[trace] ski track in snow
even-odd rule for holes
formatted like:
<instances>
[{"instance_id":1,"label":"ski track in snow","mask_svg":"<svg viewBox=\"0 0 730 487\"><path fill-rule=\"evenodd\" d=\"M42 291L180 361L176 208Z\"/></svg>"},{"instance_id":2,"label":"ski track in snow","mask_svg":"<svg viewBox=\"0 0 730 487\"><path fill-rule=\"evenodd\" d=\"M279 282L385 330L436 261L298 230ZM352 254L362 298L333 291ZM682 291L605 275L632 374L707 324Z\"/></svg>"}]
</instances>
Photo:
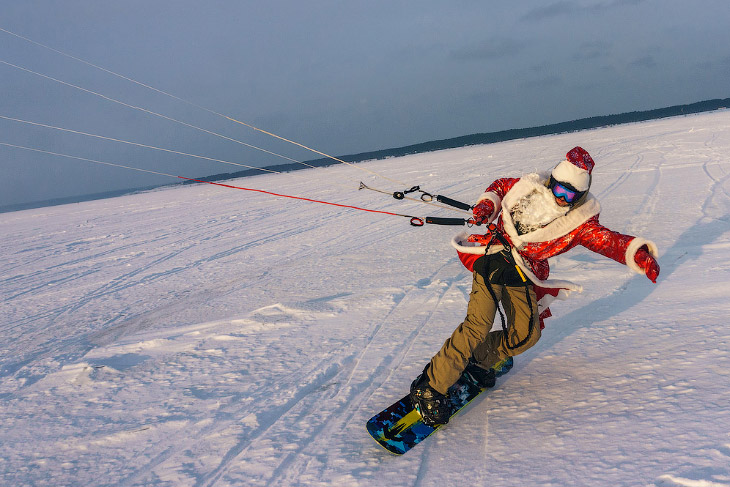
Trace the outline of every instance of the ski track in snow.
<instances>
[{"instance_id":1,"label":"ski track in snow","mask_svg":"<svg viewBox=\"0 0 730 487\"><path fill-rule=\"evenodd\" d=\"M584 145L596 158L593 188L602 205L601 222L610 228L654 240L659 245L662 270L659 286L600 256L578 249L551 261L553 275L580 282L587 291L555 306L539 345L516 359L516 367L442 430L402 458L381 450L367 435L363 424L370 416L403 395L427 361L463 318L472 282L448 244L450 227L410 228L407 220L203 186L188 186L93 202L2 214L0 294L3 304L0 326L0 485L228 486L331 485L429 486L433 485L656 486L730 486L729 330L726 282L730 279L730 110L711 113L362 163L365 167L457 199L473 202L494 178L550 168L574 145ZM356 189L362 173L350 167L333 167L246 179L247 186L402 213L457 216L446 211ZM370 176L361 179L376 187L390 187Z\"/></svg>"}]
</instances>

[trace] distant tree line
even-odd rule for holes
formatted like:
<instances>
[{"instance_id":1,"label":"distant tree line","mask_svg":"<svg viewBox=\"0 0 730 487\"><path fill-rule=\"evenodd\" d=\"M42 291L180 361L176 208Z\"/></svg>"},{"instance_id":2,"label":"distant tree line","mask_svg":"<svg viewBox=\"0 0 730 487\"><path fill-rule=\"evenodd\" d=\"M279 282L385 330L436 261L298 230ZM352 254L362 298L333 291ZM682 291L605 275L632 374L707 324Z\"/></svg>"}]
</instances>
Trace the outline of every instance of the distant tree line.
<instances>
[{"instance_id":1,"label":"distant tree line","mask_svg":"<svg viewBox=\"0 0 730 487\"><path fill-rule=\"evenodd\" d=\"M483 144L488 144L512 140L539 136L574 132L594 128L638 122L711 111L730 107L730 98L710 100L694 103L644 111L637 111L612 115L598 116L529 128L513 129L487 133L481 133L421 143L398 148L387 149L340 156L338 158L348 162L357 162L382 159L426 152ZM251 169L232 173L224 173L198 178L207 181L216 181L258 175L262 175L261 171ZM264 168L282 172L305 169L301 164L291 163L268 166ZM338 163L328 157L306 161L306 164L317 167L323 167Z\"/></svg>"},{"instance_id":2,"label":"distant tree line","mask_svg":"<svg viewBox=\"0 0 730 487\"><path fill-rule=\"evenodd\" d=\"M593 117L566 122L529 128L505 130L497 132L473 134L459 137L416 144L403 147L339 156L338 158L348 162L357 162L387 158L473 145L488 144L538 136L573 132L595 128L664 118L730 108L730 98L704 101L696 103L652 110ZM107 198L154 189L161 186L123 190L87 195L74 196L43 201L4 206L0 207L0 213L49 206ZM205 176L196 179L207 181L218 181L251 176L262 175L262 171L250 169L242 171ZM301 164L292 163L288 164L266 166L265 169L286 172L305 169ZM338 163L328 158L321 158L304 162L309 165L319 167L329 166ZM192 182L174 184L197 184Z\"/></svg>"}]
</instances>

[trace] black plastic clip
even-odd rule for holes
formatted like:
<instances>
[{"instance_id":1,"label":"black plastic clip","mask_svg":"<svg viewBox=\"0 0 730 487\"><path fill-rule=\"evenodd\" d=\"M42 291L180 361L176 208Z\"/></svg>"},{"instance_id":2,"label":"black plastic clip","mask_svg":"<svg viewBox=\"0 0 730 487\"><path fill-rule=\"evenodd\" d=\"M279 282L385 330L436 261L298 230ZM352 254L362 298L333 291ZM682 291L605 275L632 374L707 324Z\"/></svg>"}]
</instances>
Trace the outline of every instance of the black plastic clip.
<instances>
[{"instance_id":1,"label":"black plastic clip","mask_svg":"<svg viewBox=\"0 0 730 487\"><path fill-rule=\"evenodd\" d=\"M411 193L415 192L420 191L420 186L413 186L413 187L407 190L400 192L394 192L393 195L394 198L400 200L404 199L405 195Z\"/></svg>"}]
</instances>

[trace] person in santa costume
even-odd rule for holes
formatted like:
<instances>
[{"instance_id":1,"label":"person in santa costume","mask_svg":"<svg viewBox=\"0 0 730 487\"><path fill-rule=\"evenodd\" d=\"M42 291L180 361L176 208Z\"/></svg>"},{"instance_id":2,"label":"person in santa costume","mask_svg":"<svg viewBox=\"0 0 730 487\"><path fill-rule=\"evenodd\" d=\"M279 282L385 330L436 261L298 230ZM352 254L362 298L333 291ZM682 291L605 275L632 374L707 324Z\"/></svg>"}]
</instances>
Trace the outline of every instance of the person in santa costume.
<instances>
[{"instance_id":1,"label":"person in santa costume","mask_svg":"<svg viewBox=\"0 0 730 487\"><path fill-rule=\"evenodd\" d=\"M630 267L655 283L659 273L656 244L648 240L611 231L599 223L600 204L590 192L594 162L588 152L580 147L575 147L548 174L528 174L520 178L501 178L492 183L473 208L474 221L489 224L492 230L485 235L458 234L452 241L462 262L474 275L466 319L457 328L411 386L411 399L426 424L435 425L447 423L451 413L447 397L447 390L464 374L483 387L492 387L495 383L495 365L532 347L540 338L544 319L550 316L549 303L556 298L565 299L571 292L583 290L580 286L565 280L548 279L549 271L548 259L580 245ZM501 315L502 328L491 332L497 311ZM504 315L498 306L498 302L502 303Z\"/></svg>"}]
</instances>

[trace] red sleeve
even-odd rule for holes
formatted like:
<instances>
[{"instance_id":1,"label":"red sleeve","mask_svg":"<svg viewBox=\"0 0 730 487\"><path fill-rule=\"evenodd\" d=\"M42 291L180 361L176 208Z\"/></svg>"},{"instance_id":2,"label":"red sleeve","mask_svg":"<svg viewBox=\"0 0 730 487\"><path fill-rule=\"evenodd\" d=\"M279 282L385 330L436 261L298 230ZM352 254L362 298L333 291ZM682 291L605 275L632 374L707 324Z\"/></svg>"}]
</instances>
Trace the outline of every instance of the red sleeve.
<instances>
[{"instance_id":1,"label":"red sleeve","mask_svg":"<svg viewBox=\"0 0 730 487\"><path fill-rule=\"evenodd\" d=\"M628 246L635 237L612 231L600 224L597 215L588 220L582 225L577 238L577 243L585 247L594 252L598 253L625 265Z\"/></svg>"},{"instance_id":2,"label":"red sleeve","mask_svg":"<svg viewBox=\"0 0 730 487\"><path fill-rule=\"evenodd\" d=\"M500 200L504 198L505 194L519 181L519 178L501 178L494 181L484 192L491 192L497 194Z\"/></svg>"}]
</instances>

